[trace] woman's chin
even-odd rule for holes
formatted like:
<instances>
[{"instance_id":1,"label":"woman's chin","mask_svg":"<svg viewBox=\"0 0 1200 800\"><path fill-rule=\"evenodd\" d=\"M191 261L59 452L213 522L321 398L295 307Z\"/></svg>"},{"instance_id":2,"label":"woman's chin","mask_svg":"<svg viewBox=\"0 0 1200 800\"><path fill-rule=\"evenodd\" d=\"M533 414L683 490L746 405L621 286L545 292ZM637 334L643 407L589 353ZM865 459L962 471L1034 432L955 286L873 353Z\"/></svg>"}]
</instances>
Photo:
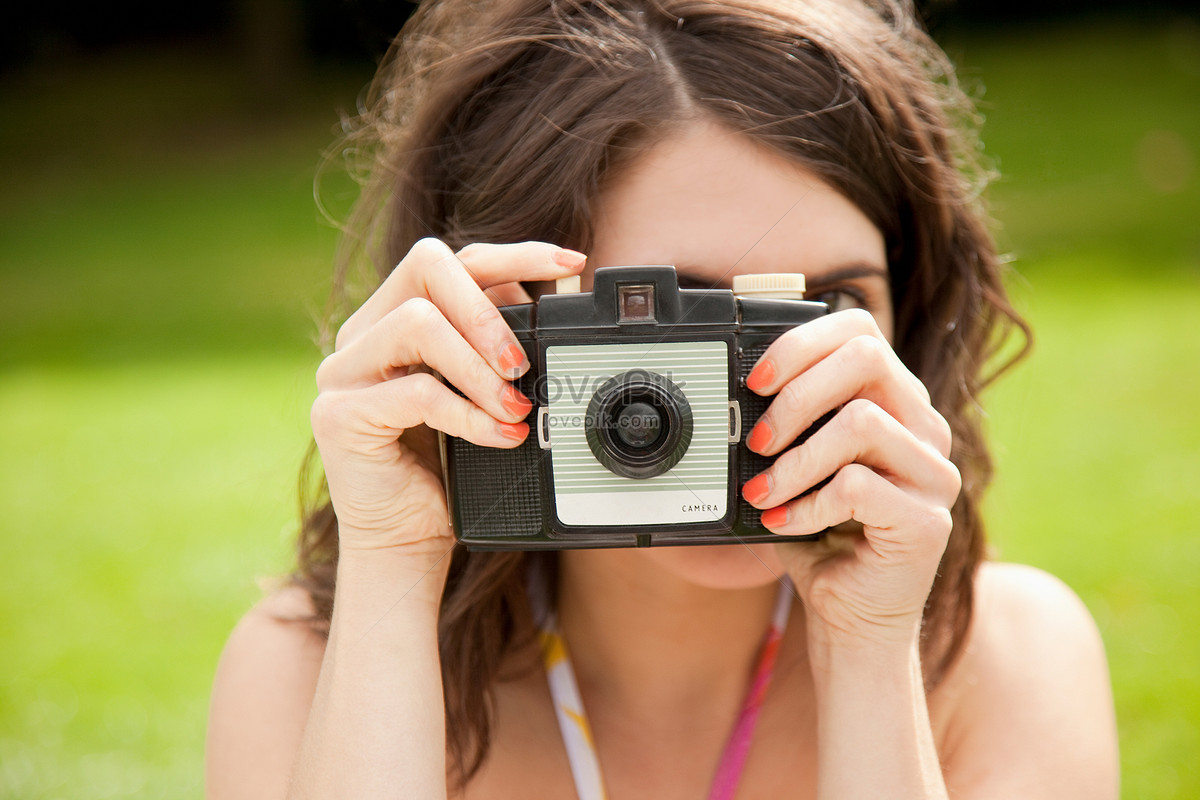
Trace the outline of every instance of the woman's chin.
<instances>
[{"instance_id":1,"label":"woman's chin","mask_svg":"<svg viewBox=\"0 0 1200 800\"><path fill-rule=\"evenodd\" d=\"M691 583L708 588L730 590L756 588L780 579L786 574L774 544L762 544L752 545L738 544L734 545L691 546L651 548L636 551L661 569Z\"/></svg>"}]
</instances>

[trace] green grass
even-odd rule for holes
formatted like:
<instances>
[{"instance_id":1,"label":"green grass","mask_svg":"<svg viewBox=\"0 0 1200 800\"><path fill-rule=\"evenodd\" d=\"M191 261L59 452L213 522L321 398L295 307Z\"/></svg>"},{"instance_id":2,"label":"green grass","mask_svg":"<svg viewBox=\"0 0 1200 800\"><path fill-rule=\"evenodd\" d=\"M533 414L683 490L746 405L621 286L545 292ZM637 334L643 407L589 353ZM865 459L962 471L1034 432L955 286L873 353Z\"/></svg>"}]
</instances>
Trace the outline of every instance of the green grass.
<instances>
[{"instance_id":1,"label":"green grass","mask_svg":"<svg viewBox=\"0 0 1200 800\"><path fill-rule=\"evenodd\" d=\"M1196 598L1200 582L1200 519L1195 488L1200 480L1200 432L1195 401L1200 395L1200 340L1192 326L1200 301L1200 282L1161 278L1134 282L1103 272L1073 272L1065 261L1037 278L1026 306L1039 335L1036 356L991 397L991 427L997 447L999 479L988 503L992 540L1001 558L1036 564L1064 578L1082 597L1096 617L1108 649L1120 726L1126 796L1132 798L1190 797L1200 790L1200 773L1194 755L1200 748L1200 700L1193 669L1200 661L1200 604Z\"/></svg>"},{"instance_id":2,"label":"green grass","mask_svg":"<svg viewBox=\"0 0 1200 800\"><path fill-rule=\"evenodd\" d=\"M127 796L198 797L207 689L215 658L232 619L257 596L254 578L284 568L295 464L304 447L302 399L308 390L305 359L249 356L150 361L54 369L25 368L7 372L0 398L2 418L0 482L5 488L5 557L0 595L4 616L3 646L8 662L0 698L0 797L104 797L109 780L118 781Z\"/></svg>"},{"instance_id":3,"label":"green grass","mask_svg":"<svg viewBox=\"0 0 1200 800\"><path fill-rule=\"evenodd\" d=\"M1012 251L1022 278L1013 282L1014 299L1035 327L1035 355L987 396L999 476L988 505L991 538L1000 558L1038 565L1064 578L1092 609L1106 642L1117 702L1125 798L1200 797L1200 693L1193 675L1200 658L1200 493L1200 334L1194 324L1200 308L1200 25L1177 21L1151 27L1108 22L1081 28L1052 28L950 42L947 49L965 63L964 80L984 82L985 140L1003 175L992 191L1003 244Z\"/></svg>"},{"instance_id":4,"label":"green grass","mask_svg":"<svg viewBox=\"0 0 1200 800\"><path fill-rule=\"evenodd\" d=\"M0 143L6 179L0 192L0 484L5 557L0 568L0 641L6 664L0 684L0 798L200 797L208 689L216 659L231 624L259 595L256 579L286 570L295 514L295 477L307 443L306 422L318 355L310 343L313 315L327 288L335 235L314 206L311 179L336 122L335 107L351 104L363 77L339 73L265 121L247 111L229 67L203 54L158 54L117 58L71 75L37 75L0 86Z\"/></svg>"},{"instance_id":5,"label":"green grass","mask_svg":"<svg viewBox=\"0 0 1200 800\"><path fill-rule=\"evenodd\" d=\"M234 90L236 68L210 56L186 54L111 58L102 63L0 81L0 496L0 653L0 798L199 797L208 689L215 661L232 623L258 595L256 579L286 569L294 523L294 478L303 451L316 354L309 342L312 312L324 293L335 239L311 202L311 178L340 106L350 105L365 75L327 74L303 97L265 114ZM1125 795L1133 799L1200 796L1200 691L1192 675L1200 659L1200 508L1195 499L1200 481L1200 339L1193 326L1200 299L1200 83L1187 26L1097 24L949 39L968 81L985 83L986 143L1005 175L993 193L1003 242L1017 256L1014 296L1037 330L1036 354L987 396L1001 476L988 502L992 539L1000 557L1039 565L1066 579L1092 608L1108 646L1121 726Z\"/></svg>"}]
</instances>

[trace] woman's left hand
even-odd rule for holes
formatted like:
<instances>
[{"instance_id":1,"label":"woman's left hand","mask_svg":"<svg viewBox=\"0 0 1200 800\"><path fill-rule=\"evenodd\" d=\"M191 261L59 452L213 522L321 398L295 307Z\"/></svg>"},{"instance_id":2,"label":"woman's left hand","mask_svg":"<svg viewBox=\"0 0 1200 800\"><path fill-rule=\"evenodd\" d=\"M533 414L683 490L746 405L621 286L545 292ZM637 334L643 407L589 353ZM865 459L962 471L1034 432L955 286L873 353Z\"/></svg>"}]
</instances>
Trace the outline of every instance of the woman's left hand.
<instances>
[{"instance_id":1,"label":"woman's left hand","mask_svg":"<svg viewBox=\"0 0 1200 800\"><path fill-rule=\"evenodd\" d=\"M951 509L962 487L959 472L949 458L952 439L949 424L932 406L925 386L902 364L868 311L850 310L835 313L791 330L772 343L749 376L746 385L762 396L776 395L746 441L752 451L777 458L774 464L742 488L747 501L764 511L763 526L781 535L812 534L854 519L862 530L833 530L819 541L781 545L780 554L809 612L810 642L816 633L823 642L908 647L916 644L925 603L952 528ZM835 416L798 447L784 449L826 412L840 407ZM831 475L830 483L803 497L797 496Z\"/></svg>"}]
</instances>

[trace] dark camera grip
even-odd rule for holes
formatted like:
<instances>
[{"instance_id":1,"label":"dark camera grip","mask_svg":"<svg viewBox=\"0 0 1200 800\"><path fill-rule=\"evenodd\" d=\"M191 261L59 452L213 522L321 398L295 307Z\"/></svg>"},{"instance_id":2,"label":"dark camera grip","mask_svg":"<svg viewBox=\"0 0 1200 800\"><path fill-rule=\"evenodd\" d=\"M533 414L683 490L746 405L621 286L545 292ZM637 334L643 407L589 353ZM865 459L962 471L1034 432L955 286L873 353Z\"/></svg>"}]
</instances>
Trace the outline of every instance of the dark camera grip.
<instances>
[{"instance_id":1,"label":"dark camera grip","mask_svg":"<svg viewBox=\"0 0 1200 800\"><path fill-rule=\"evenodd\" d=\"M486 533L490 537L509 535L516 537L535 535L542 529L542 501L540 485L540 458L535 425L535 416L532 412L525 421L530 424L530 433L522 444L512 449L481 447L456 437L447 437L446 444L454 469L449 472L454 485L449 487L451 500L455 507L459 538ZM536 373L532 369L516 381L516 388L527 397L535 397ZM536 359L533 341L525 337L519 337L531 361Z\"/></svg>"},{"instance_id":2,"label":"dark camera grip","mask_svg":"<svg viewBox=\"0 0 1200 800\"><path fill-rule=\"evenodd\" d=\"M761 528L761 512L744 501L740 495L741 487L753 477L770 467L775 458L762 456L750 450L746 445L746 440L758 419L763 415L774 396L760 396L748 389L745 384L746 378L777 335L758 336L744 334L740 342L740 350L738 384L738 397L742 415L741 441L738 450L738 501L741 525L748 529ZM836 409L827 413L799 435L785 450L803 443L818 429L834 416ZM828 482L830 478L826 478L801 494L802 496L818 490Z\"/></svg>"}]
</instances>

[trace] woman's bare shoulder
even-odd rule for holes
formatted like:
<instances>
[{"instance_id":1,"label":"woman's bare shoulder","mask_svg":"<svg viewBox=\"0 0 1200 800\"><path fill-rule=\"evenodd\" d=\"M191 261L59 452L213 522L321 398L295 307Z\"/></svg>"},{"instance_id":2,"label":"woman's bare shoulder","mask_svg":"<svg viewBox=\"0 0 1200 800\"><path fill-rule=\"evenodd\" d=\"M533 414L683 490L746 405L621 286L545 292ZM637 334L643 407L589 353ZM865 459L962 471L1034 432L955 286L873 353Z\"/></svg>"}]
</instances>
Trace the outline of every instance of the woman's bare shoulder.
<instances>
[{"instance_id":1,"label":"woman's bare shoulder","mask_svg":"<svg viewBox=\"0 0 1200 800\"><path fill-rule=\"evenodd\" d=\"M325 648L325 639L304 619L311 616L314 608L306 592L294 586L276 590L249 610L234 627L219 660L213 684L206 751L207 796L211 798L283 797L311 706Z\"/></svg>"},{"instance_id":2,"label":"woman's bare shoulder","mask_svg":"<svg viewBox=\"0 0 1200 800\"><path fill-rule=\"evenodd\" d=\"M1048 648L1061 655L1064 649L1088 651L1103 658L1103 649L1097 628L1087 607L1074 591L1060 579L1041 569L1019 564L987 561L980 566L976 579L975 626L972 633L974 639L1009 645L1022 643L1027 647ZM1006 648L996 655L1017 655Z\"/></svg>"},{"instance_id":3,"label":"woman's bare shoulder","mask_svg":"<svg viewBox=\"0 0 1200 800\"><path fill-rule=\"evenodd\" d=\"M311 677L315 680L324 653L326 640L313 625L314 606L307 592L293 584L276 589L262 599L241 618L232 631L223 653L221 667L230 662L243 667L252 667L278 677Z\"/></svg>"},{"instance_id":4,"label":"woman's bare shoulder","mask_svg":"<svg viewBox=\"0 0 1200 800\"><path fill-rule=\"evenodd\" d=\"M965 796L991 792L997 796L1109 798L1117 795L1117 761L1115 719L1107 662L1100 633L1087 607L1063 581L1041 570L1021 565L987 562L978 570L975 613L964 651L945 681L945 694L950 696L947 745L943 760L948 782Z\"/></svg>"}]
</instances>

